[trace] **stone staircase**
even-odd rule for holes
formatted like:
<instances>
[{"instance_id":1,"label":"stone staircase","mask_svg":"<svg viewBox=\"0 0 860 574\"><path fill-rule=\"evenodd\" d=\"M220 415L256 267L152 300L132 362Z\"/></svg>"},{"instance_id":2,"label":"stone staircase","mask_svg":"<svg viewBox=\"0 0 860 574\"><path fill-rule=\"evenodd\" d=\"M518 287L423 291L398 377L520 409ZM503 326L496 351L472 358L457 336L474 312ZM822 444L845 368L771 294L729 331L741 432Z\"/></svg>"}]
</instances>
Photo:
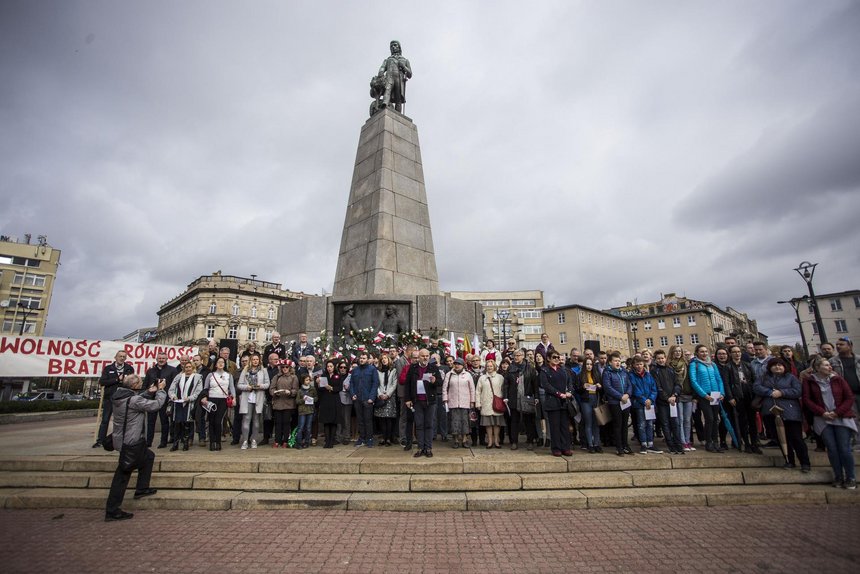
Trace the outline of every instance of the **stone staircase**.
<instances>
[{"instance_id":1,"label":"stone staircase","mask_svg":"<svg viewBox=\"0 0 860 574\"><path fill-rule=\"evenodd\" d=\"M812 473L781 469L782 460L775 449L763 455L726 453L721 456L699 451L682 456L663 454L617 457L613 454L591 455L578 450L572 457L555 458L540 450L535 452L479 449L450 449L443 443L433 450L436 457L415 459L397 447L368 449L342 445L330 450L316 448L300 451L264 448L243 451L233 448L216 453L194 446L190 452L158 451L151 486L160 490L156 495L134 502L129 491L124 509L198 509L203 510L310 509L425 511L464 510L512 510L654 506L683 506L860 502L859 492L830 487L831 472L824 453L812 453ZM116 454L90 453L84 455L0 456L0 508L103 508L116 462Z\"/></svg>"}]
</instances>

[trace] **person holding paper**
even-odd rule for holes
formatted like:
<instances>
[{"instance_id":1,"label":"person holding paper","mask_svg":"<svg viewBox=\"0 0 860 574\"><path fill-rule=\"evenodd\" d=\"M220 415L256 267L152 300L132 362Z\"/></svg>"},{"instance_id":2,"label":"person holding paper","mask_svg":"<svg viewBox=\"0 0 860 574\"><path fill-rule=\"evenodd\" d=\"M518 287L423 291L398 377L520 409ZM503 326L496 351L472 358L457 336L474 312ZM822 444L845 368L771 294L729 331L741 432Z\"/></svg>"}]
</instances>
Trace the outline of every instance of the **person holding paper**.
<instances>
[{"instance_id":1,"label":"person holding paper","mask_svg":"<svg viewBox=\"0 0 860 574\"><path fill-rule=\"evenodd\" d=\"M390 446L394 444L397 413L396 393L398 385L397 373L390 355L384 352L379 358L377 399L373 414L382 422L382 446Z\"/></svg>"},{"instance_id":2,"label":"person holding paper","mask_svg":"<svg viewBox=\"0 0 860 574\"><path fill-rule=\"evenodd\" d=\"M279 361L279 373L272 379L269 392L272 398L272 404L274 423L274 448L288 448L287 442L291 434L291 431L295 424L296 408L296 399L299 384L291 361L285 359Z\"/></svg>"},{"instance_id":3,"label":"person holding paper","mask_svg":"<svg viewBox=\"0 0 860 574\"><path fill-rule=\"evenodd\" d=\"M494 448L501 448L500 441L500 430L505 424L504 413L496 411L493 406L495 396L504 399L504 377L497 372L495 359L488 358L485 363L485 373L479 377L475 393L475 405L480 410L481 420L481 425L485 427L487 436L487 449Z\"/></svg>"},{"instance_id":4,"label":"person holding paper","mask_svg":"<svg viewBox=\"0 0 860 574\"><path fill-rule=\"evenodd\" d=\"M430 362L430 352L426 349L419 349L418 354L418 361L410 366L406 376L404 397L406 409L414 410L414 422L418 445L418 449L413 456L417 458L421 456L432 457L433 421L433 411L436 407L436 400L437 388L442 384L442 378L437 364Z\"/></svg>"},{"instance_id":5,"label":"person holding paper","mask_svg":"<svg viewBox=\"0 0 860 574\"><path fill-rule=\"evenodd\" d=\"M557 351L553 350L548 353L549 359L549 366L540 371L540 384L545 392L542 407L549 421L549 426L552 455L557 457L562 455L571 456L572 452L571 438L565 401L573 399L573 385L571 371L561 364L561 357Z\"/></svg>"},{"instance_id":6,"label":"person holding paper","mask_svg":"<svg viewBox=\"0 0 860 574\"><path fill-rule=\"evenodd\" d=\"M318 390L318 424L323 425L324 439L324 448L334 448L337 425L341 414L340 392L343 385L343 377L339 376L336 364L332 358L325 362L322 374L316 378Z\"/></svg>"},{"instance_id":7,"label":"person holding paper","mask_svg":"<svg viewBox=\"0 0 860 574\"><path fill-rule=\"evenodd\" d=\"M579 396L584 434L584 445L589 453L603 453L600 444L600 429L593 411L599 406L602 393L602 386L593 358L586 357L579 374L575 379L575 387Z\"/></svg>"},{"instance_id":8,"label":"person holding paper","mask_svg":"<svg viewBox=\"0 0 860 574\"><path fill-rule=\"evenodd\" d=\"M680 431L680 414L678 408L681 386L677 380L675 369L668 365L668 359L665 351L659 349L654 352L651 374L655 381L657 389L657 400L656 404L658 419L663 429L663 434L670 454L685 454Z\"/></svg>"},{"instance_id":9,"label":"person holding paper","mask_svg":"<svg viewBox=\"0 0 860 574\"><path fill-rule=\"evenodd\" d=\"M760 447L759 438L756 423L756 410L752 404L754 396L753 387L755 376L749 363L743 360L743 352L740 346L734 345L729 350L731 361L730 365L737 383L733 391L734 397L737 403L735 407L738 423L736 432L738 432L746 453L763 454Z\"/></svg>"},{"instance_id":10,"label":"person holding paper","mask_svg":"<svg viewBox=\"0 0 860 574\"><path fill-rule=\"evenodd\" d=\"M609 365L604 369L602 383L605 397L612 413L612 420L616 450L616 455L621 456L625 454L632 455L633 451L629 447L627 430L631 401L632 386L627 372L621 367L621 358L619 352L613 352L610 356Z\"/></svg>"},{"instance_id":11,"label":"person holding paper","mask_svg":"<svg viewBox=\"0 0 860 574\"><path fill-rule=\"evenodd\" d=\"M445 374L443 384L442 395L443 403L450 409L451 425L451 431L453 439L453 448L460 448L465 446L464 441L470 430L469 425L469 411L475 404L475 386L471 375L465 371L465 361L461 358L455 358L452 370Z\"/></svg>"},{"instance_id":12,"label":"person holding paper","mask_svg":"<svg viewBox=\"0 0 860 574\"><path fill-rule=\"evenodd\" d=\"M246 450L249 446L253 449L257 448L258 439L262 437L263 423L262 417L266 393L270 385L270 380L266 369L261 367L261 358L259 354L251 354L248 366L241 372L237 386L240 393L240 412L243 416L242 418L241 449ZM250 436L253 430L254 435Z\"/></svg>"},{"instance_id":13,"label":"person holding paper","mask_svg":"<svg viewBox=\"0 0 860 574\"><path fill-rule=\"evenodd\" d=\"M715 453L725 453L718 443L718 431L720 411L720 403L724 397L724 386L717 367L711 360L710 351L706 345L700 344L695 347L694 356L689 365L688 371L692 388L697 398L698 406L704 417L705 427L706 450Z\"/></svg>"},{"instance_id":14,"label":"person holding paper","mask_svg":"<svg viewBox=\"0 0 860 574\"><path fill-rule=\"evenodd\" d=\"M656 419L655 404L657 397L657 388L655 380L651 374L645 367L645 359L637 355L633 361L633 368L630 374L630 379L632 387L633 405L637 413L637 427L640 444L640 454L658 454L663 452L655 448L653 443L654 433L654 420Z\"/></svg>"},{"instance_id":15,"label":"person holding paper","mask_svg":"<svg viewBox=\"0 0 860 574\"><path fill-rule=\"evenodd\" d=\"M365 445L369 448L373 448L373 409L377 396L379 381L378 370L369 361L368 351L361 351L358 356L358 364L352 371L350 381L353 402L357 413L359 437L355 444L356 447Z\"/></svg>"},{"instance_id":16,"label":"person holding paper","mask_svg":"<svg viewBox=\"0 0 860 574\"><path fill-rule=\"evenodd\" d=\"M295 448L300 449L309 448L311 444L312 425L315 411L315 406L318 396L317 390L313 383L310 375L304 374L301 378L301 383L299 387L297 396L299 423L298 429L296 437Z\"/></svg>"},{"instance_id":17,"label":"person holding paper","mask_svg":"<svg viewBox=\"0 0 860 574\"><path fill-rule=\"evenodd\" d=\"M182 364L184 370L173 379L168 392L168 397L173 403L174 437L174 443L170 450L177 451L181 440L183 451L189 450L189 439L193 434L193 415L195 402L203 389L203 379L196 371L195 364L189 360Z\"/></svg>"}]
</instances>

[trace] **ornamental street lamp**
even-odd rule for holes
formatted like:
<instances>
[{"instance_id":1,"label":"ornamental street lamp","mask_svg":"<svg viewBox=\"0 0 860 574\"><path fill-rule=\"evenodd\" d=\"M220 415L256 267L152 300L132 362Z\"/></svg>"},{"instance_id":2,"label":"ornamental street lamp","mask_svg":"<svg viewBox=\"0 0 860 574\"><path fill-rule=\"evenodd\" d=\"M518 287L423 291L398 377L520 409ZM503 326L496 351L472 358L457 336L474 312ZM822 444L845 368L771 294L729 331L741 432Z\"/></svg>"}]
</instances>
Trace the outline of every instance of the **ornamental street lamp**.
<instances>
[{"instance_id":1,"label":"ornamental street lamp","mask_svg":"<svg viewBox=\"0 0 860 574\"><path fill-rule=\"evenodd\" d=\"M21 301L17 301L17 307L22 310L23 316L19 333L19 336L23 336L27 320L31 314L35 312L44 310L43 308L37 307L32 307L28 304Z\"/></svg>"},{"instance_id":2,"label":"ornamental street lamp","mask_svg":"<svg viewBox=\"0 0 860 574\"><path fill-rule=\"evenodd\" d=\"M510 310L506 309L502 309L497 312L497 316L500 322L500 327L501 341L507 341L507 322L511 315ZM498 347L503 349L503 347Z\"/></svg>"},{"instance_id":3,"label":"ornamental street lamp","mask_svg":"<svg viewBox=\"0 0 860 574\"><path fill-rule=\"evenodd\" d=\"M633 348L635 354L638 350L639 343L637 337L638 325L637 323L632 323L630 327L631 331L633 334Z\"/></svg>"},{"instance_id":4,"label":"ornamental street lamp","mask_svg":"<svg viewBox=\"0 0 860 574\"><path fill-rule=\"evenodd\" d=\"M815 320L818 331L820 341L819 345L827 342L827 338L825 332L823 323L813 288L812 282L817 263L814 264L803 260L795 270L806 283L808 287L810 301L812 305Z\"/></svg>"},{"instance_id":5,"label":"ornamental street lamp","mask_svg":"<svg viewBox=\"0 0 860 574\"><path fill-rule=\"evenodd\" d=\"M809 351L808 346L802 326L799 313L799 309L802 301L803 302L809 301L807 295L800 298L787 301L778 301L777 304L789 304L794 309L796 316L795 320L800 331L801 341L807 358L809 356Z\"/></svg>"}]
</instances>

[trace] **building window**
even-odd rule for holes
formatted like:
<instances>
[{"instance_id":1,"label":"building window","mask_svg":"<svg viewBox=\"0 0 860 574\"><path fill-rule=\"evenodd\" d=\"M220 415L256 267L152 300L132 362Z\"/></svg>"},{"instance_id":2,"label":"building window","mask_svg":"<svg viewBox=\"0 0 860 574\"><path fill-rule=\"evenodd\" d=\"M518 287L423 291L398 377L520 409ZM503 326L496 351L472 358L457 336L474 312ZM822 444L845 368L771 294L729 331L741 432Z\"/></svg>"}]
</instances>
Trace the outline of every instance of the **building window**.
<instances>
[{"instance_id":1,"label":"building window","mask_svg":"<svg viewBox=\"0 0 860 574\"><path fill-rule=\"evenodd\" d=\"M523 310L518 312L518 316L522 319L541 319L541 311L537 310Z\"/></svg>"},{"instance_id":2,"label":"building window","mask_svg":"<svg viewBox=\"0 0 860 574\"><path fill-rule=\"evenodd\" d=\"M21 321L3 320L3 332L10 332L16 334L20 333L22 323ZM28 321L24 324L24 328L23 332L26 334L34 334L36 331L36 327L35 322Z\"/></svg>"},{"instance_id":3,"label":"building window","mask_svg":"<svg viewBox=\"0 0 860 574\"><path fill-rule=\"evenodd\" d=\"M256 305L253 305L251 309L251 316L252 318L256 318L257 316L257 309Z\"/></svg>"},{"instance_id":4,"label":"building window","mask_svg":"<svg viewBox=\"0 0 860 574\"><path fill-rule=\"evenodd\" d=\"M660 329L664 329L666 328L664 319L659 319L658 322L657 328Z\"/></svg>"},{"instance_id":5,"label":"building window","mask_svg":"<svg viewBox=\"0 0 860 574\"><path fill-rule=\"evenodd\" d=\"M653 339L654 338L647 337L645 341L646 347L651 348L654 346Z\"/></svg>"},{"instance_id":6,"label":"building window","mask_svg":"<svg viewBox=\"0 0 860 574\"><path fill-rule=\"evenodd\" d=\"M215 302L214 301L210 304L209 309L209 314L215 314L217 311L217 306Z\"/></svg>"},{"instance_id":7,"label":"building window","mask_svg":"<svg viewBox=\"0 0 860 574\"><path fill-rule=\"evenodd\" d=\"M830 302L831 310L834 311L842 311L842 308L841 299L832 299Z\"/></svg>"},{"instance_id":8,"label":"building window","mask_svg":"<svg viewBox=\"0 0 860 574\"><path fill-rule=\"evenodd\" d=\"M676 335L675 337L675 341L676 345L683 345L683 335Z\"/></svg>"},{"instance_id":9,"label":"building window","mask_svg":"<svg viewBox=\"0 0 860 574\"><path fill-rule=\"evenodd\" d=\"M485 306L503 307L508 305L508 300L485 300L480 303Z\"/></svg>"},{"instance_id":10,"label":"building window","mask_svg":"<svg viewBox=\"0 0 860 574\"><path fill-rule=\"evenodd\" d=\"M847 324L845 320L839 319L835 321L836 331L839 333L846 333L847 331Z\"/></svg>"},{"instance_id":11,"label":"building window","mask_svg":"<svg viewBox=\"0 0 860 574\"><path fill-rule=\"evenodd\" d=\"M9 307L12 308L17 307L19 302L25 306L30 309L38 309L41 304L41 298L37 297L28 296L24 296L17 299L9 299Z\"/></svg>"},{"instance_id":12,"label":"building window","mask_svg":"<svg viewBox=\"0 0 860 574\"><path fill-rule=\"evenodd\" d=\"M511 305L514 306L535 306L535 300L527 299L523 300L512 300Z\"/></svg>"},{"instance_id":13,"label":"building window","mask_svg":"<svg viewBox=\"0 0 860 574\"><path fill-rule=\"evenodd\" d=\"M688 316L688 326L696 326L696 319L694 315L690 315L692 316Z\"/></svg>"},{"instance_id":14,"label":"building window","mask_svg":"<svg viewBox=\"0 0 860 574\"><path fill-rule=\"evenodd\" d=\"M265 332L265 341L267 342L271 342L272 340L272 335L273 331L271 329L267 329Z\"/></svg>"},{"instance_id":15,"label":"building window","mask_svg":"<svg viewBox=\"0 0 860 574\"><path fill-rule=\"evenodd\" d=\"M808 312L811 315L815 314L814 313L814 307L812 303L809 303L807 304Z\"/></svg>"},{"instance_id":16,"label":"building window","mask_svg":"<svg viewBox=\"0 0 860 574\"><path fill-rule=\"evenodd\" d=\"M854 296L853 298L854 304L856 308L860 308L860 296Z\"/></svg>"},{"instance_id":17,"label":"building window","mask_svg":"<svg viewBox=\"0 0 860 574\"><path fill-rule=\"evenodd\" d=\"M681 326L681 321L680 317L674 317L673 320L673 327L677 328Z\"/></svg>"},{"instance_id":18,"label":"building window","mask_svg":"<svg viewBox=\"0 0 860 574\"><path fill-rule=\"evenodd\" d=\"M18 285L23 285L41 287L45 286L45 276L29 273L28 274L16 272L13 278L13 284Z\"/></svg>"},{"instance_id":19,"label":"building window","mask_svg":"<svg viewBox=\"0 0 860 574\"><path fill-rule=\"evenodd\" d=\"M231 311L233 316L238 316L239 314L239 304L235 302L232 306ZM234 338L236 337L231 337Z\"/></svg>"},{"instance_id":20,"label":"building window","mask_svg":"<svg viewBox=\"0 0 860 574\"><path fill-rule=\"evenodd\" d=\"M661 347L665 347L668 346L668 337L664 336L661 336L659 340L660 340L660 345Z\"/></svg>"},{"instance_id":21,"label":"building window","mask_svg":"<svg viewBox=\"0 0 860 574\"><path fill-rule=\"evenodd\" d=\"M652 326L650 321L644 321L643 327L645 331L649 331L652 330Z\"/></svg>"},{"instance_id":22,"label":"building window","mask_svg":"<svg viewBox=\"0 0 860 574\"><path fill-rule=\"evenodd\" d=\"M248 335L249 341L256 341L257 339L257 329L256 327L252 327L248 329L249 337Z\"/></svg>"},{"instance_id":23,"label":"building window","mask_svg":"<svg viewBox=\"0 0 860 574\"><path fill-rule=\"evenodd\" d=\"M559 343L562 344L566 344L567 342L567 336L566 332L560 332L559 335Z\"/></svg>"},{"instance_id":24,"label":"building window","mask_svg":"<svg viewBox=\"0 0 860 574\"><path fill-rule=\"evenodd\" d=\"M536 335L540 335L543 331L543 325L522 325L522 333L525 334Z\"/></svg>"},{"instance_id":25,"label":"building window","mask_svg":"<svg viewBox=\"0 0 860 574\"><path fill-rule=\"evenodd\" d=\"M206 337L209 338L214 338L215 336L215 325L206 325Z\"/></svg>"},{"instance_id":26,"label":"building window","mask_svg":"<svg viewBox=\"0 0 860 574\"><path fill-rule=\"evenodd\" d=\"M237 326L233 325L231 325L228 331L228 337L226 338L233 339L237 339Z\"/></svg>"},{"instance_id":27,"label":"building window","mask_svg":"<svg viewBox=\"0 0 860 574\"><path fill-rule=\"evenodd\" d=\"M816 335L818 335L818 327L816 322L813 322L812 325L813 334Z\"/></svg>"},{"instance_id":28,"label":"building window","mask_svg":"<svg viewBox=\"0 0 860 574\"><path fill-rule=\"evenodd\" d=\"M564 324L565 322L565 315L562 311L557 314L557 318L558 324Z\"/></svg>"},{"instance_id":29,"label":"building window","mask_svg":"<svg viewBox=\"0 0 860 574\"><path fill-rule=\"evenodd\" d=\"M694 333L695 334L691 334L690 337L691 344L697 344L699 343L699 339L698 335Z\"/></svg>"},{"instance_id":30,"label":"building window","mask_svg":"<svg viewBox=\"0 0 860 574\"><path fill-rule=\"evenodd\" d=\"M0 256L0 264L12 265L30 267L37 268L41 266L41 261L36 259L31 259L19 257Z\"/></svg>"},{"instance_id":31,"label":"building window","mask_svg":"<svg viewBox=\"0 0 860 574\"><path fill-rule=\"evenodd\" d=\"M270 307L268 311L268 319L270 320L274 320L275 318L275 311L274 307Z\"/></svg>"}]
</instances>

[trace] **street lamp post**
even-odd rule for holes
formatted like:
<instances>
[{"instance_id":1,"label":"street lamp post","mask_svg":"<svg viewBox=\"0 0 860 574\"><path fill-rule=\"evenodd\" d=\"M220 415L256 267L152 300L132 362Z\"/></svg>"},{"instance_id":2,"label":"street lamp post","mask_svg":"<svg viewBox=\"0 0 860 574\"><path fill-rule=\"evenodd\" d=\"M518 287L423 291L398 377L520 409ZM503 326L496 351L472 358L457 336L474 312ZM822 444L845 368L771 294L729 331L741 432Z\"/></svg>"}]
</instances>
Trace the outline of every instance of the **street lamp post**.
<instances>
[{"instance_id":1,"label":"street lamp post","mask_svg":"<svg viewBox=\"0 0 860 574\"><path fill-rule=\"evenodd\" d=\"M795 270L807 284L809 292L809 296L812 306L820 341L819 346L827 341L823 323L813 288L812 282L817 263L814 264L803 260Z\"/></svg>"},{"instance_id":2,"label":"street lamp post","mask_svg":"<svg viewBox=\"0 0 860 574\"><path fill-rule=\"evenodd\" d=\"M45 310L41 308L34 308L23 302L19 301L18 300L17 305L18 309L23 309L23 318L21 322L21 328L20 326L19 336L23 336L27 320L29 316L35 312Z\"/></svg>"},{"instance_id":3,"label":"street lamp post","mask_svg":"<svg viewBox=\"0 0 860 574\"><path fill-rule=\"evenodd\" d=\"M802 345L807 358L809 357L809 351L808 346L802 326L799 313L801 302L805 302L809 299L806 295L796 300L782 301L776 302L779 304L789 304L794 309L796 316L796 322L800 331Z\"/></svg>"},{"instance_id":4,"label":"street lamp post","mask_svg":"<svg viewBox=\"0 0 860 574\"><path fill-rule=\"evenodd\" d=\"M499 310L497 314L500 320L501 326L500 332L501 336L501 339L504 343L498 348L504 349L506 344L507 339L506 335L507 333L506 326L507 328L507 322L510 317L510 311L506 309L501 309L503 310Z\"/></svg>"},{"instance_id":5,"label":"street lamp post","mask_svg":"<svg viewBox=\"0 0 860 574\"><path fill-rule=\"evenodd\" d=\"M638 325L637 323L633 323L630 328L633 334L633 350L635 354L638 350L638 339L637 337Z\"/></svg>"}]
</instances>

